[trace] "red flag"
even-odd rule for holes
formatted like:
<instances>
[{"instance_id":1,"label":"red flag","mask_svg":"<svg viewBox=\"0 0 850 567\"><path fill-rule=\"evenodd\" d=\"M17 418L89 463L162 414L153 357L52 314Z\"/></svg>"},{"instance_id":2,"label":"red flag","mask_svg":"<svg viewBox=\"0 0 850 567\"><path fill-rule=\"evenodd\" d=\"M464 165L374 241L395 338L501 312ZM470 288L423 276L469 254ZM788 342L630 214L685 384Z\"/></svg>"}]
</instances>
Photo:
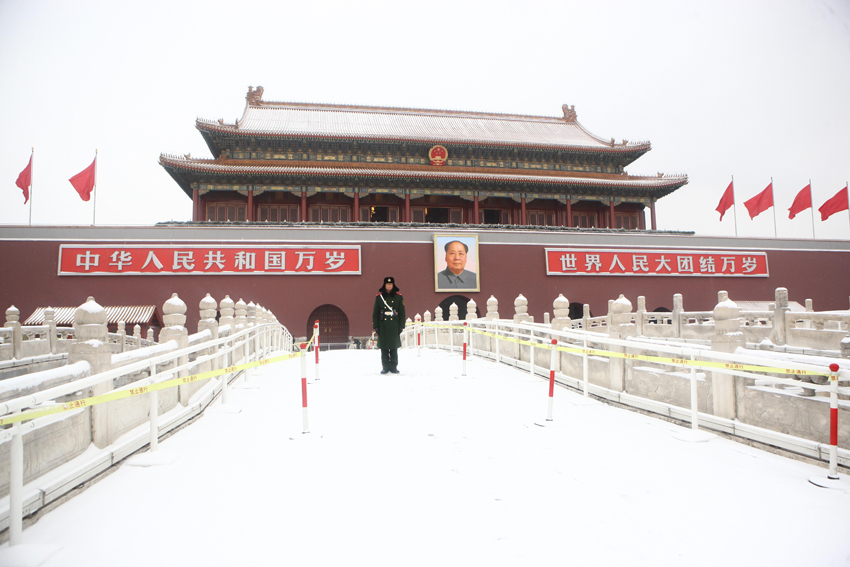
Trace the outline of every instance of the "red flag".
<instances>
[{"instance_id":1,"label":"red flag","mask_svg":"<svg viewBox=\"0 0 850 567\"><path fill-rule=\"evenodd\" d=\"M69 180L79 194L83 201L89 201L91 193L95 186L96 156L91 165L76 175L70 178Z\"/></svg>"},{"instance_id":2,"label":"red flag","mask_svg":"<svg viewBox=\"0 0 850 567\"><path fill-rule=\"evenodd\" d=\"M812 207L811 189L811 185L809 184L798 193L789 209L789 219L794 219L797 214Z\"/></svg>"},{"instance_id":3,"label":"red flag","mask_svg":"<svg viewBox=\"0 0 850 567\"><path fill-rule=\"evenodd\" d=\"M730 182L721 199L716 209L720 214L720 220L722 221L724 215L727 210L734 205L734 195L733 182Z\"/></svg>"},{"instance_id":4,"label":"red flag","mask_svg":"<svg viewBox=\"0 0 850 567\"><path fill-rule=\"evenodd\" d=\"M27 166L19 175L16 182L17 186L22 189L25 200L24 204L28 203L29 195L29 190L31 185L32 175L32 154Z\"/></svg>"},{"instance_id":5,"label":"red flag","mask_svg":"<svg viewBox=\"0 0 850 567\"><path fill-rule=\"evenodd\" d=\"M773 192L772 181L763 191L747 201L744 202L744 205L747 209L751 218L753 220L756 216L770 208L774 205L773 198Z\"/></svg>"},{"instance_id":6,"label":"red flag","mask_svg":"<svg viewBox=\"0 0 850 567\"><path fill-rule=\"evenodd\" d=\"M835 195L828 200L818 209L821 214L822 221L826 220L833 214L844 210L848 210L848 189L846 186Z\"/></svg>"}]
</instances>

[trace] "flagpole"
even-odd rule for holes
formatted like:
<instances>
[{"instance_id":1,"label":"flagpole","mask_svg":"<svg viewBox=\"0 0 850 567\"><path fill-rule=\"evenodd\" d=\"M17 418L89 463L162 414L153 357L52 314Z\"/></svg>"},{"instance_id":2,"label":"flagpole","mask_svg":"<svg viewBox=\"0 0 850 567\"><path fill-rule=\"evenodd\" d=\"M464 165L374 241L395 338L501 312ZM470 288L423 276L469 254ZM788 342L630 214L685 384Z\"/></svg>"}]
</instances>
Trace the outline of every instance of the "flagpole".
<instances>
[{"instance_id":1,"label":"flagpole","mask_svg":"<svg viewBox=\"0 0 850 567\"><path fill-rule=\"evenodd\" d=\"M29 226L32 226L32 204L34 193L34 189L32 180L34 175L32 175L33 169L32 165L31 165L30 172L30 180L29 203ZM34 147L32 147L31 154L31 164L34 159Z\"/></svg>"},{"instance_id":2,"label":"flagpole","mask_svg":"<svg viewBox=\"0 0 850 567\"><path fill-rule=\"evenodd\" d=\"M771 185L770 183L771 191L771 197L772 203L774 203L772 207L774 211L773 215L774 217L774 235L776 239L777 237L777 229L776 212L776 208L774 200L774 193L775 193L773 185L773 179L771 176Z\"/></svg>"},{"instance_id":3,"label":"flagpole","mask_svg":"<svg viewBox=\"0 0 850 567\"><path fill-rule=\"evenodd\" d=\"M96 148L95 164L94 179L94 187L93 192L94 190L93 211L93 221L92 226L95 226L96 210L96 205L97 193L96 189L97 185L97 170L96 161L98 152Z\"/></svg>"},{"instance_id":4,"label":"flagpole","mask_svg":"<svg viewBox=\"0 0 850 567\"><path fill-rule=\"evenodd\" d=\"M809 180L809 184L810 200L811 204L810 208L812 223L812 234L813 240L816 239L815 233L814 212L814 201L812 197L811 179Z\"/></svg>"},{"instance_id":5,"label":"flagpole","mask_svg":"<svg viewBox=\"0 0 850 567\"><path fill-rule=\"evenodd\" d=\"M736 206L736 203L734 185L734 176L732 175L731 177L732 181L733 203L733 217L735 228L735 234L736 238L738 236L737 229Z\"/></svg>"}]
</instances>

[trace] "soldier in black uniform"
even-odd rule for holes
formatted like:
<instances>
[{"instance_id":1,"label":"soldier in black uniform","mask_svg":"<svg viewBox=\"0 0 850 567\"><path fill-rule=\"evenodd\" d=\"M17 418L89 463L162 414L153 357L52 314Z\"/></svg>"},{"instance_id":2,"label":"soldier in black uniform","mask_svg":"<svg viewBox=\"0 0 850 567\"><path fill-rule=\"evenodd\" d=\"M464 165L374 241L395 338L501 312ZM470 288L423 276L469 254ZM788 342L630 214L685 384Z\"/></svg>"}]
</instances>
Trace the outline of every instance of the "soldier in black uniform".
<instances>
[{"instance_id":1,"label":"soldier in black uniform","mask_svg":"<svg viewBox=\"0 0 850 567\"><path fill-rule=\"evenodd\" d=\"M378 346L381 350L382 374L389 372L398 373L398 358L397 349L401 346L400 335L405 326L406 318L403 298L395 284L393 277L386 277L380 290L375 299L372 318L373 328L378 337Z\"/></svg>"}]
</instances>

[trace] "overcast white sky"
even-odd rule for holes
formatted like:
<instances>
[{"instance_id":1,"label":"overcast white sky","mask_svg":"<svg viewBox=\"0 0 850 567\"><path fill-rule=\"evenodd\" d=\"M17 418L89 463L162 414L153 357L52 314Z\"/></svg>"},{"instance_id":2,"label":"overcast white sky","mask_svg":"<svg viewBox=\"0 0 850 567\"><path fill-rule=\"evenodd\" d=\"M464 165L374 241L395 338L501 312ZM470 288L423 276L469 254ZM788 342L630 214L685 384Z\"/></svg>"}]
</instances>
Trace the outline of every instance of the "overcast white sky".
<instances>
[{"instance_id":1,"label":"overcast white sky","mask_svg":"<svg viewBox=\"0 0 850 567\"><path fill-rule=\"evenodd\" d=\"M99 150L96 224L122 225L191 220L191 202L157 163L160 152L212 157L194 125L196 117L232 121L242 115L248 85L264 85L266 100L399 106L559 116L564 102L576 106L580 123L599 137L651 141L654 149L627 169L632 174L687 172L691 183L657 204L658 229L722 235L735 234L731 210L721 223L714 209L733 174L736 186L738 235L773 237L773 210L750 220L742 203L774 181L778 236L812 238L812 218L807 210L791 222L787 211L797 192L811 180L815 209L844 186L850 176L850 3L845 0L630 1L424 2L250 2L80 2L0 0L0 102L4 111L0 139L0 224L28 224L29 209L14 182L35 148L33 224L91 224L93 204L81 201L67 179L87 167ZM850 239L850 216L840 212L824 223L815 211L816 237Z\"/></svg>"}]
</instances>

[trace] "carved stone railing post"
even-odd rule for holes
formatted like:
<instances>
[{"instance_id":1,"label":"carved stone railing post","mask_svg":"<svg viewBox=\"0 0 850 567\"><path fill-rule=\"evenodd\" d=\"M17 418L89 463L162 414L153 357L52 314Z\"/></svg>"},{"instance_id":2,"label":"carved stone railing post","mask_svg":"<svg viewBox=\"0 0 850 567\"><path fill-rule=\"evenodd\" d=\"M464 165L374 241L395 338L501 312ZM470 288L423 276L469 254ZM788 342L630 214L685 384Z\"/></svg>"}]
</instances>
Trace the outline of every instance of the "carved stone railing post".
<instances>
[{"instance_id":1,"label":"carved stone railing post","mask_svg":"<svg viewBox=\"0 0 850 567\"><path fill-rule=\"evenodd\" d=\"M487 301L487 309L486 320L499 320L498 305L498 301L492 294Z\"/></svg>"},{"instance_id":2,"label":"carved stone railing post","mask_svg":"<svg viewBox=\"0 0 850 567\"><path fill-rule=\"evenodd\" d=\"M209 330L211 334L211 340L214 341L218 339L218 324L215 318L217 311L217 302L208 292L205 297L199 302L200 315L200 319L198 323L198 332ZM211 357L210 370L218 370L218 358L216 354L218 350L217 346L212 346L207 352Z\"/></svg>"},{"instance_id":3,"label":"carved stone railing post","mask_svg":"<svg viewBox=\"0 0 850 567\"><path fill-rule=\"evenodd\" d=\"M459 320L458 313L458 306L454 303L453 302L450 306L449 310L450 312L449 321L457 321Z\"/></svg>"},{"instance_id":4,"label":"carved stone railing post","mask_svg":"<svg viewBox=\"0 0 850 567\"><path fill-rule=\"evenodd\" d=\"M146 335L146 339L152 344L156 342L155 339L155 334L153 329L152 328L148 328Z\"/></svg>"},{"instance_id":5,"label":"carved stone railing post","mask_svg":"<svg viewBox=\"0 0 850 567\"><path fill-rule=\"evenodd\" d=\"M126 323L123 321L118 321L118 329L117 333L119 336L119 342L120 352L124 352L127 350L126 345Z\"/></svg>"},{"instance_id":6,"label":"carved stone railing post","mask_svg":"<svg viewBox=\"0 0 850 567\"><path fill-rule=\"evenodd\" d=\"M644 336L643 329L644 315L646 312L646 307L645 296L638 296L637 301L637 308L635 312L635 323L637 336Z\"/></svg>"},{"instance_id":7,"label":"carved stone railing post","mask_svg":"<svg viewBox=\"0 0 850 567\"><path fill-rule=\"evenodd\" d=\"M609 322L608 333L610 338L621 339L636 335L637 331L636 327L632 322L632 303L621 293L617 300L609 300ZM625 391L625 385L627 364L623 358L609 358L609 366L610 388L615 391L620 392ZM610 344L607 348L612 351L622 353L626 351L624 347Z\"/></svg>"},{"instance_id":8,"label":"carved stone railing post","mask_svg":"<svg viewBox=\"0 0 850 567\"><path fill-rule=\"evenodd\" d=\"M159 342L164 343L172 340L176 341L179 349L183 349L188 347L188 330L185 328L187 305L179 298L177 293L173 293L171 298L164 303L163 308L163 322L165 326L161 331L159 337ZM178 400L183 406L187 406L189 402L189 384L182 384L178 386ZM183 356L178 358L178 365L183 365L188 363L188 356ZM183 377L188 375L188 370L185 369L178 372L178 377Z\"/></svg>"},{"instance_id":9,"label":"carved stone railing post","mask_svg":"<svg viewBox=\"0 0 850 567\"><path fill-rule=\"evenodd\" d=\"M227 294L224 299L221 301L219 306L220 310L220 314L219 325L222 326L229 325L233 328L233 318L235 310L234 307L235 305L232 299ZM231 333L236 329L232 329Z\"/></svg>"},{"instance_id":10,"label":"carved stone railing post","mask_svg":"<svg viewBox=\"0 0 850 567\"><path fill-rule=\"evenodd\" d=\"M233 336L236 330L234 320L235 308L235 304L228 294L219 304L220 313L219 328L229 325L229 336ZM220 362L219 368L223 368L231 365L231 361L235 358L234 354L231 350L229 353L225 354ZM227 343L223 346L227 347Z\"/></svg>"},{"instance_id":11,"label":"carved stone railing post","mask_svg":"<svg viewBox=\"0 0 850 567\"><path fill-rule=\"evenodd\" d=\"M135 324L133 331L133 336L134 342L136 349L141 348L141 327L139 324Z\"/></svg>"},{"instance_id":12,"label":"carved stone railing post","mask_svg":"<svg viewBox=\"0 0 850 567\"><path fill-rule=\"evenodd\" d=\"M474 320L478 318L477 313L477 305L474 300L470 299L470 300L467 304L466 320Z\"/></svg>"},{"instance_id":13,"label":"carved stone railing post","mask_svg":"<svg viewBox=\"0 0 850 567\"><path fill-rule=\"evenodd\" d=\"M48 325L49 350L51 354L57 354L58 338L55 317L55 310L49 307L44 310L45 325Z\"/></svg>"},{"instance_id":14,"label":"carved stone railing post","mask_svg":"<svg viewBox=\"0 0 850 567\"><path fill-rule=\"evenodd\" d=\"M561 294L553 301L553 309L554 319L551 324L552 329L560 331L564 329L570 330L572 327L572 323L569 317L569 300Z\"/></svg>"},{"instance_id":15,"label":"carved stone railing post","mask_svg":"<svg viewBox=\"0 0 850 567\"><path fill-rule=\"evenodd\" d=\"M683 311L683 298L682 294L674 294L673 301L672 321L674 328L674 337L681 338L682 331L681 324L681 315Z\"/></svg>"},{"instance_id":16,"label":"carved stone railing post","mask_svg":"<svg viewBox=\"0 0 850 567\"><path fill-rule=\"evenodd\" d=\"M442 308L438 306L438 307L435 308L435 322L442 322L444 321L443 316L443 312Z\"/></svg>"},{"instance_id":17,"label":"carved stone railing post","mask_svg":"<svg viewBox=\"0 0 850 567\"><path fill-rule=\"evenodd\" d=\"M718 296L718 303L714 309L713 313L715 321L715 333L711 339L711 350L733 354L738 347L745 347L746 343L744 335L740 330L741 325L740 308L730 299L726 291L719 291ZM712 383L713 407L714 415L728 419L735 419L737 410L736 405L736 382L734 376L712 371Z\"/></svg>"},{"instance_id":18,"label":"carved stone railing post","mask_svg":"<svg viewBox=\"0 0 850 567\"><path fill-rule=\"evenodd\" d=\"M583 304L582 319L582 329L586 331L589 330L589 320L591 317L591 313L589 304Z\"/></svg>"},{"instance_id":19,"label":"carved stone railing post","mask_svg":"<svg viewBox=\"0 0 850 567\"><path fill-rule=\"evenodd\" d=\"M514 300L515 314L513 318L514 323L519 323L534 322L527 312L528 308L528 300L521 294Z\"/></svg>"},{"instance_id":20,"label":"carved stone railing post","mask_svg":"<svg viewBox=\"0 0 850 567\"><path fill-rule=\"evenodd\" d=\"M235 305L235 312L234 323L237 331L247 328L247 304L240 298ZM243 344L240 347L234 350L235 358L234 363L238 363L245 360L247 354Z\"/></svg>"},{"instance_id":21,"label":"carved stone railing post","mask_svg":"<svg viewBox=\"0 0 850 567\"><path fill-rule=\"evenodd\" d=\"M76 342L69 346L68 364L84 361L90 363L92 375L110 370L112 356L108 342L107 315L105 309L96 302L93 297L89 297L85 303L76 309L74 316L74 326ZM113 442L111 412L113 405L106 403L89 407L92 442L99 448L104 448ZM113 390L113 381L107 381L91 387L91 396L103 395ZM89 397L84 393L82 397Z\"/></svg>"},{"instance_id":22,"label":"carved stone railing post","mask_svg":"<svg viewBox=\"0 0 850 567\"><path fill-rule=\"evenodd\" d=\"M785 345L787 336L786 327L786 313L790 312L790 308L788 304L788 289L780 287L775 289L775 303L773 313L773 342L777 345Z\"/></svg>"},{"instance_id":23,"label":"carved stone railing post","mask_svg":"<svg viewBox=\"0 0 850 567\"><path fill-rule=\"evenodd\" d=\"M6 311L6 322L4 327L12 329L13 337L13 359L19 359L23 358L22 354L23 346L23 337L21 325L19 321L20 315L20 311L13 305L8 309Z\"/></svg>"}]
</instances>

